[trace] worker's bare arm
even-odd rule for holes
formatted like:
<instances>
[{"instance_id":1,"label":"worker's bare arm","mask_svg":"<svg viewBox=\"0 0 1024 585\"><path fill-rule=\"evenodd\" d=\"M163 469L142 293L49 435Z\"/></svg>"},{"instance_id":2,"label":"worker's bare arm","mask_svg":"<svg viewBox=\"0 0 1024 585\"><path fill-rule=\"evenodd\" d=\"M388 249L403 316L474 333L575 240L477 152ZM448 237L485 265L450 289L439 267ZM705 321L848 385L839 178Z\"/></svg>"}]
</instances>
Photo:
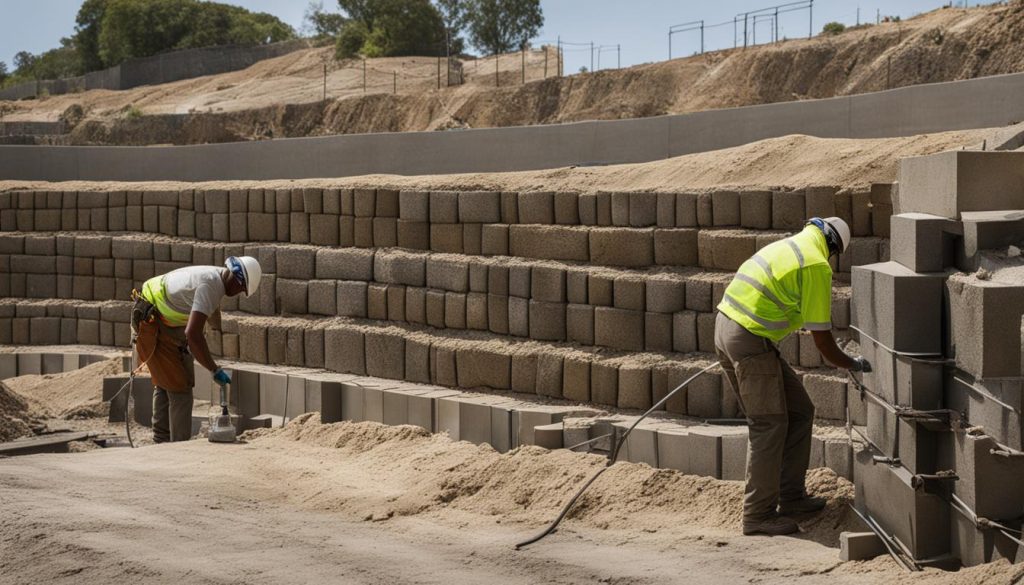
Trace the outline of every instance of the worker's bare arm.
<instances>
[{"instance_id":1,"label":"worker's bare arm","mask_svg":"<svg viewBox=\"0 0 1024 585\"><path fill-rule=\"evenodd\" d=\"M827 362L838 368L849 369L856 367L855 360L848 355L840 348L839 348L831 331L811 331L812 335L817 348Z\"/></svg>"},{"instance_id":2,"label":"worker's bare arm","mask_svg":"<svg viewBox=\"0 0 1024 585\"><path fill-rule=\"evenodd\" d=\"M189 349L196 361L205 368L211 372L215 371L218 367L212 358L204 334L204 329L208 319L207 315L197 311L191 311L185 332Z\"/></svg>"},{"instance_id":3,"label":"worker's bare arm","mask_svg":"<svg viewBox=\"0 0 1024 585\"><path fill-rule=\"evenodd\" d=\"M222 323L222 313L219 308L209 317L208 322L212 329L217 331L221 331Z\"/></svg>"}]
</instances>

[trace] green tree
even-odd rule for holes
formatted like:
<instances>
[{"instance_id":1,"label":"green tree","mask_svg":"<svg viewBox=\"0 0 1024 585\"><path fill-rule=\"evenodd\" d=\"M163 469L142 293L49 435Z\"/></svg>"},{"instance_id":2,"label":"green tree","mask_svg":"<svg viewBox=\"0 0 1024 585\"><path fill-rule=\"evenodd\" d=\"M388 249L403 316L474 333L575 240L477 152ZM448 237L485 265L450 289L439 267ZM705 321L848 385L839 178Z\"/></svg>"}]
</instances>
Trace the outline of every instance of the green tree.
<instances>
[{"instance_id":1,"label":"green tree","mask_svg":"<svg viewBox=\"0 0 1024 585\"><path fill-rule=\"evenodd\" d=\"M336 55L340 58L347 58L359 53L369 57L416 55L438 55L444 53L444 26L438 11L428 0L339 0L339 5L349 18L338 39ZM352 51L362 40L358 50Z\"/></svg>"},{"instance_id":2,"label":"green tree","mask_svg":"<svg viewBox=\"0 0 1024 585\"><path fill-rule=\"evenodd\" d=\"M84 70L91 71L103 68L104 64L100 52L100 45L99 40L101 24L106 10L107 0L85 0L77 13L74 39L76 48Z\"/></svg>"},{"instance_id":3,"label":"green tree","mask_svg":"<svg viewBox=\"0 0 1024 585\"><path fill-rule=\"evenodd\" d=\"M306 29L313 36L320 39L337 37L340 33L345 24L346 20L344 16L339 13L328 12L324 10L324 6L322 1L319 2L313 1L308 6L304 15L304 24Z\"/></svg>"},{"instance_id":4,"label":"green tree","mask_svg":"<svg viewBox=\"0 0 1024 585\"><path fill-rule=\"evenodd\" d=\"M461 54L465 47L465 41L461 36L467 25L469 17L466 0L435 0L435 6L441 17L446 33L446 41L451 54Z\"/></svg>"},{"instance_id":5,"label":"green tree","mask_svg":"<svg viewBox=\"0 0 1024 585\"><path fill-rule=\"evenodd\" d=\"M32 68L36 58L33 54L27 51L20 51L13 57L13 62L15 69L15 73L20 74L28 74Z\"/></svg>"},{"instance_id":6,"label":"green tree","mask_svg":"<svg viewBox=\"0 0 1024 585\"><path fill-rule=\"evenodd\" d=\"M845 31L845 25L841 23L837 22L827 22L823 28L822 33L832 35L836 35L841 33Z\"/></svg>"},{"instance_id":7,"label":"green tree","mask_svg":"<svg viewBox=\"0 0 1024 585\"><path fill-rule=\"evenodd\" d=\"M7 65L4 61L0 61L0 85L9 77L9 73Z\"/></svg>"},{"instance_id":8,"label":"green tree","mask_svg":"<svg viewBox=\"0 0 1024 585\"><path fill-rule=\"evenodd\" d=\"M469 0L468 9L469 16L468 27L470 40L475 47L487 54L505 53L523 47L528 40L536 36L544 22L540 0Z\"/></svg>"}]
</instances>

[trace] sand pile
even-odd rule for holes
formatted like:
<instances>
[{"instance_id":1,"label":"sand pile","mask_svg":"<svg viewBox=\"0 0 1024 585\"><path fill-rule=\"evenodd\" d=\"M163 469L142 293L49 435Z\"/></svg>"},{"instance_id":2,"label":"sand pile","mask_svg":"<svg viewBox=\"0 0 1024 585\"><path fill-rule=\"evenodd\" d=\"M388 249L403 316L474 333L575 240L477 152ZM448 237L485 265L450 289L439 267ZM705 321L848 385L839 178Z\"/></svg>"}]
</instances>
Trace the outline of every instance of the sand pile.
<instances>
[{"instance_id":1,"label":"sand pile","mask_svg":"<svg viewBox=\"0 0 1024 585\"><path fill-rule=\"evenodd\" d=\"M376 512L385 515L411 515L452 508L469 513L500 517L500 521L541 525L551 520L585 480L605 463L605 457L562 450L550 451L536 447L523 447L502 455L487 447L452 441L445 435L432 435L415 426L388 427L374 423L321 423L317 414L299 416L283 429L262 429L246 435L257 445L296 441L305 445L335 449L348 467L356 466L376 480L382 492L389 493L390 508ZM580 500L568 519L598 528L628 528L654 533L684 523L691 526L733 529L741 522L742 483L698 477L632 463L618 463L601 477ZM847 507L853 496L852 484L823 468L810 474L808 488L829 500L827 512L805 523L805 537L836 547L840 531L858 528ZM360 504L342 501L343 486L335 489L321 484L310 486L292 485L293 490L309 489L298 497L316 506L331 509L355 508Z\"/></svg>"},{"instance_id":2,"label":"sand pile","mask_svg":"<svg viewBox=\"0 0 1024 585\"><path fill-rule=\"evenodd\" d=\"M25 402L33 415L51 418L83 418L106 415L106 405L102 401L102 377L122 372L121 358L115 358L104 361L95 363L80 369L59 374L37 375L28 375L10 379L5 382L9 388Z\"/></svg>"},{"instance_id":3,"label":"sand pile","mask_svg":"<svg viewBox=\"0 0 1024 585\"><path fill-rule=\"evenodd\" d=\"M33 435L32 428L38 423L29 413L29 408L27 402L7 386L5 382L0 382L0 443Z\"/></svg>"},{"instance_id":4,"label":"sand pile","mask_svg":"<svg viewBox=\"0 0 1024 585\"><path fill-rule=\"evenodd\" d=\"M365 187L416 190L559 191L592 193L600 191L659 192L707 191L718 189L757 190L831 185L841 189L865 189L871 184L896 181L901 158L977 146L988 138L990 145L1000 129L981 129L882 139L828 139L797 135L768 139L737 147L644 163L613 165L602 167L571 167L533 171L412 176L380 175L325 179L255 181L169 182L100 182L72 181L53 183L30 181L0 181L0 190L19 189L82 191L107 190L194 189L351 188Z\"/></svg>"}]
</instances>

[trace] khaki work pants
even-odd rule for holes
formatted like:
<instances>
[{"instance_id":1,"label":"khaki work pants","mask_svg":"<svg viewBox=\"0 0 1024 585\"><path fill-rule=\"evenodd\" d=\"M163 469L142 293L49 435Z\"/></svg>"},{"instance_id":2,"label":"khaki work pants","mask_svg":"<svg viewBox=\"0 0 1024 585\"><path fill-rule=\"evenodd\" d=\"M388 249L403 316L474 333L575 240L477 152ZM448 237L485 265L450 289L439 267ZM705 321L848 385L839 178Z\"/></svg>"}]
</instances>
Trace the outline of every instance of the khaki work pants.
<instances>
[{"instance_id":1,"label":"khaki work pants","mask_svg":"<svg viewBox=\"0 0 1024 585\"><path fill-rule=\"evenodd\" d=\"M715 338L716 352L726 377L746 416L749 427L749 456L747 465L744 510L744 521L760 521L774 514L779 501L798 499L805 495L805 479L809 461L814 413L814 407L799 378L789 365L780 358L777 348L768 339L755 335L720 312L716 319Z\"/></svg>"},{"instance_id":2,"label":"khaki work pants","mask_svg":"<svg viewBox=\"0 0 1024 585\"><path fill-rule=\"evenodd\" d=\"M145 361L152 377L154 386L152 422L155 442L183 441L191 439L194 375L194 361L188 350L184 327L169 327L154 313L152 318L143 320L138 318L151 306L140 298L133 311L132 322L135 345L135 366Z\"/></svg>"}]
</instances>

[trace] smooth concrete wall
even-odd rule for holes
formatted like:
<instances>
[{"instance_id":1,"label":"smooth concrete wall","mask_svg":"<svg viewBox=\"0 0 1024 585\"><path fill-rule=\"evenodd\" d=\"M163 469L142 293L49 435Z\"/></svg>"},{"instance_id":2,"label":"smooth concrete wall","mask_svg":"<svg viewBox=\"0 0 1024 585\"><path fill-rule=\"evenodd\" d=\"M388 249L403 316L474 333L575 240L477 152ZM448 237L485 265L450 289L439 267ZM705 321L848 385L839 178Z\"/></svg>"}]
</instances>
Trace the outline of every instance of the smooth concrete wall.
<instances>
[{"instance_id":1,"label":"smooth concrete wall","mask_svg":"<svg viewBox=\"0 0 1024 585\"><path fill-rule=\"evenodd\" d=\"M829 138L867 138L904 136L941 131L1004 126L1024 119L1024 73L912 87L845 97L773 104L640 119L454 131L351 135L188 146L138 147L0 146L0 179L45 180L177 180L278 179L353 176L380 173L405 175L533 170L574 165L636 163L737 146L772 137L800 134Z\"/></svg>"}]
</instances>

